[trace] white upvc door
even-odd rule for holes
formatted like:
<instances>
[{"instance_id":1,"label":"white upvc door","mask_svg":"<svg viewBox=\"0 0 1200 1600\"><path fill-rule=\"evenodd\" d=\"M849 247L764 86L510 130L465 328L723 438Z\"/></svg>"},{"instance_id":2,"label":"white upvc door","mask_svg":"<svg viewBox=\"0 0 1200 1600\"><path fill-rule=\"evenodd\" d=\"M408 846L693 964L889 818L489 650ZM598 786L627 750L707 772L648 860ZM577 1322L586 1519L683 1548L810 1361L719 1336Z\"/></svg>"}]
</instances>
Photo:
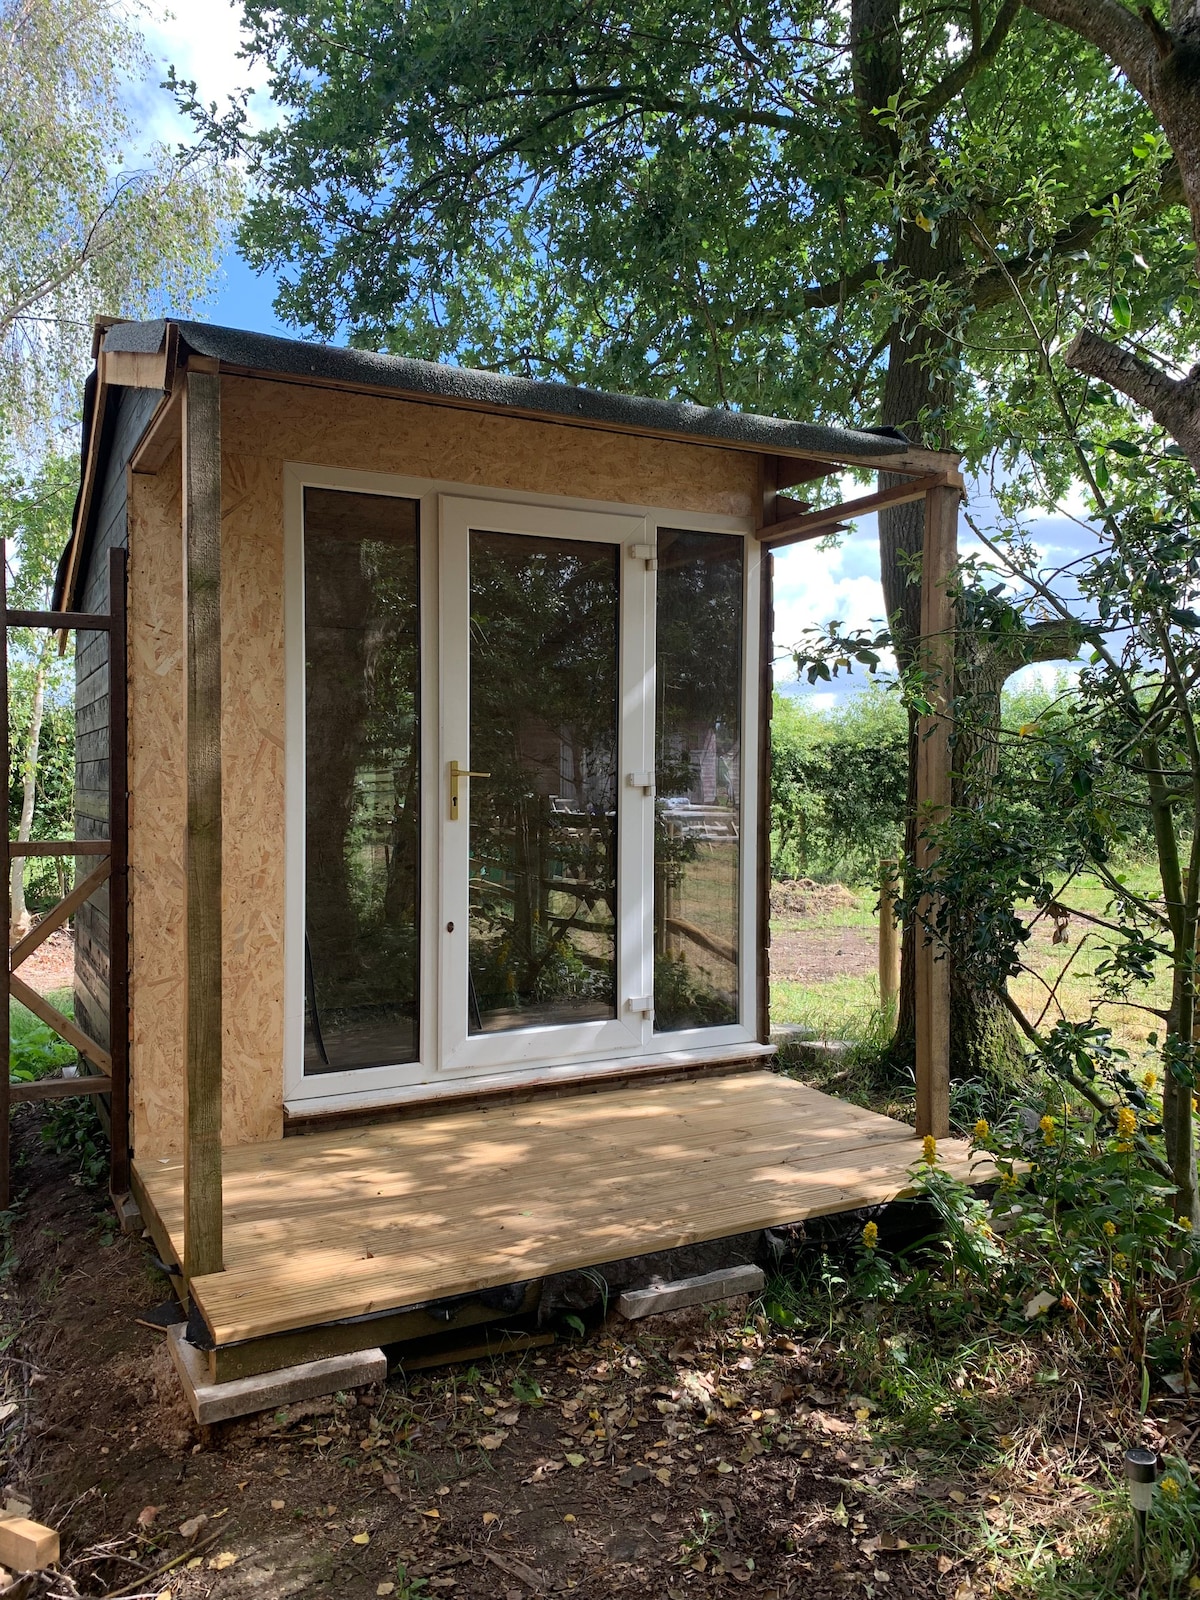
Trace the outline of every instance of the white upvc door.
<instances>
[{"instance_id":1,"label":"white upvc door","mask_svg":"<svg viewBox=\"0 0 1200 1600\"><path fill-rule=\"evenodd\" d=\"M443 495L439 497L440 627L440 1071L534 1067L637 1053L652 1044L653 944L653 573L644 518Z\"/></svg>"}]
</instances>

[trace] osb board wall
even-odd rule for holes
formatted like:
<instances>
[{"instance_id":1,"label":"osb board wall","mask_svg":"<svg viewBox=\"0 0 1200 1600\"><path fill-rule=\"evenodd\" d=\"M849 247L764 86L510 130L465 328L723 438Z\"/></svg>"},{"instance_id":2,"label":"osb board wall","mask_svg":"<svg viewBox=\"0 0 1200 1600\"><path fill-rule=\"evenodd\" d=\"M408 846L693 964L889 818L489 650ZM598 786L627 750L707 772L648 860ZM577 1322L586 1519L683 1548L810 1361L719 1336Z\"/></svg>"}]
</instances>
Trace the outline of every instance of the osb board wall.
<instances>
[{"instance_id":1,"label":"osb board wall","mask_svg":"<svg viewBox=\"0 0 1200 1600\"><path fill-rule=\"evenodd\" d=\"M253 379L227 378L222 381L222 514L224 1050L223 1140L227 1145L282 1137L283 1069L284 889L283 465L289 461L450 481L482 487L741 516L752 515L758 492L757 458L735 451ZM154 478L134 476L130 521L132 975L134 1149L142 1162L181 1152L183 1120L184 831L186 822L180 466L176 453Z\"/></svg>"},{"instance_id":2,"label":"osb board wall","mask_svg":"<svg viewBox=\"0 0 1200 1600\"><path fill-rule=\"evenodd\" d=\"M222 382L223 440L226 447L287 461L401 474L493 488L746 516L753 513L758 480L757 458L747 452L631 436L577 426L472 412L463 409L252 379L227 378Z\"/></svg>"},{"instance_id":3,"label":"osb board wall","mask_svg":"<svg viewBox=\"0 0 1200 1600\"><path fill-rule=\"evenodd\" d=\"M266 460L223 454L222 512L224 1073L223 1138L227 1145L276 1138L282 1135L283 721L282 618L278 588L282 562L279 468ZM183 595L180 463L176 452L155 477L132 476L130 522L130 801L132 1094L134 1152L143 1162L182 1151L184 1100L184 845L186 822L184 731Z\"/></svg>"}]
</instances>

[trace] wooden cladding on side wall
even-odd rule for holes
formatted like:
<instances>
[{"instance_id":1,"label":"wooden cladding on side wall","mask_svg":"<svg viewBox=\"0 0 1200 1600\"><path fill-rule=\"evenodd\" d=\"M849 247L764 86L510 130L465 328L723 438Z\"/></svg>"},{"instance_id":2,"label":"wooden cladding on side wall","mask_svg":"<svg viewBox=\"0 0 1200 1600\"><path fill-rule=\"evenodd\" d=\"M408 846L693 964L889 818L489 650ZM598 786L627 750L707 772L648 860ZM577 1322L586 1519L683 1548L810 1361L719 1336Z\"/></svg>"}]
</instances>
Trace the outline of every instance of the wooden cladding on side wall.
<instances>
[{"instance_id":1,"label":"wooden cladding on side wall","mask_svg":"<svg viewBox=\"0 0 1200 1600\"><path fill-rule=\"evenodd\" d=\"M282 1137L283 1099L284 875L283 466L287 461L444 480L498 489L746 516L755 514L758 491L757 458L729 450L611 433L255 379L222 379L222 677L224 1001L223 1141L227 1146ZM133 1075L134 1148L141 1163L183 1151L184 838L187 805L183 749L183 644L180 461L176 450L156 475L132 478L130 558L130 699Z\"/></svg>"}]
</instances>

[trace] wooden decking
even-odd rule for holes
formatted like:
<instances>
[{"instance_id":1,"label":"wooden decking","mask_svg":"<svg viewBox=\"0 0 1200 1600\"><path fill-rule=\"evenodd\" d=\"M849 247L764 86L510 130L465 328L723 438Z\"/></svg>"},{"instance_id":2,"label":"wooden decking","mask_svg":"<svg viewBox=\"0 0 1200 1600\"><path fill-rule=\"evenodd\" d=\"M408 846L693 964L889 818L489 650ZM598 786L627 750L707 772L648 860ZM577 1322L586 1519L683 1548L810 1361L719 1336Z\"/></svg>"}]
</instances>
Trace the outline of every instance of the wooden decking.
<instances>
[{"instance_id":1,"label":"wooden decking","mask_svg":"<svg viewBox=\"0 0 1200 1600\"><path fill-rule=\"evenodd\" d=\"M189 1289L218 1346L356 1318L573 1269L879 1202L902 1193L921 1149L910 1128L762 1070L732 1076L673 1082L429 1116L228 1149L224 1154L225 1271L195 1278ZM136 1163L140 1194L179 1260L183 1259L183 1162ZM961 1176L969 1172L967 1146L954 1140L941 1143L938 1157Z\"/></svg>"}]
</instances>

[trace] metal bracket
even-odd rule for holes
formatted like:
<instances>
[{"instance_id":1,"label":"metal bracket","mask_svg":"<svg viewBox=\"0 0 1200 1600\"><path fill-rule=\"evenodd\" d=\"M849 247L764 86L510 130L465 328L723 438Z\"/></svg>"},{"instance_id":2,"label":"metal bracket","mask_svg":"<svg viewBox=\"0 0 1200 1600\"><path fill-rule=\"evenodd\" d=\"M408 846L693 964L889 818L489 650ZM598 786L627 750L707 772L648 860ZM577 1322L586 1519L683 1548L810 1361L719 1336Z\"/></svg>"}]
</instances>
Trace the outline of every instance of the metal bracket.
<instances>
[{"instance_id":1,"label":"metal bracket","mask_svg":"<svg viewBox=\"0 0 1200 1600\"><path fill-rule=\"evenodd\" d=\"M647 1017L652 1016L654 1011L654 1003L652 995L627 999L626 1005L630 1012Z\"/></svg>"},{"instance_id":2,"label":"metal bracket","mask_svg":"<svg viewBox=\"0 0 1200 1600\"><path fill-rule=\"evenodd\" d=\"M645 563L647 570L652 571L657 570L658 562L658 555L657 546L652 544L635 544L629 547L629 553L632 559L639 560Z\"/></svg>"},{"instance_id":3,"label":"metal bracket","mask_svg":"<svg viewBox=\"0 0 1200 1600\"><path fill-rule=\"evenodd\" d=\"M627 774L627 783L631 788L640 789L646 794L653 795L655 788L655 777L653 771L635 771Z\"/></svg>"}]
</instances>

